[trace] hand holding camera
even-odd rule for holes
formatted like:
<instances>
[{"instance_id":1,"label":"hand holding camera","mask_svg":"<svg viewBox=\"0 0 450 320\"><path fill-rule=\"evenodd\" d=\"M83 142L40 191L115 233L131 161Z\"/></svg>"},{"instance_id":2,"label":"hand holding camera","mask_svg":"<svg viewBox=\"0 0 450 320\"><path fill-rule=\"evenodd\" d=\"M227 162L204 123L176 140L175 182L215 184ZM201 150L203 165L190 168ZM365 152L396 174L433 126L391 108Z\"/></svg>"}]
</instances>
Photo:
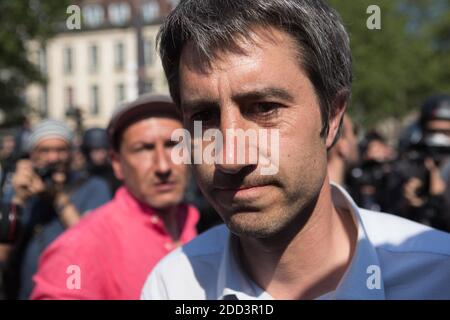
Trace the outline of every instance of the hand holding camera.
<instances>
[{"instance_id":1,"label":"hand holding camera","mask_svg":"<svg viewBox=\"0 0 450 320\"><path fill-rule=\"evenodd\" d=\"M40 168L34 168L30 160L22 160L17 163L16 170L12 181L15 192L14 202L18 204L23 205L31 196L40 195L48 199L52 202L56 202L60 198L60 194L64 192L64 188L67 178L65 172L57 169L57 167L51 165Z\"/></svg>"},{"instance_id":2,"label":"hand holding camera","mask_svg":"<svg viewBox=\"0 0 450 320\"><path fill-rule=\"evenodd\" d=\"M15 192L13 202L17 204L22 205L31 197L35 195L43 193L46 189L46 185L39 175L36 173L30 160L21 160L17 162L17 163L15 172L12 179L12 184L14 188Z\"/></svg>"},{"instance_id":3,"label":"hand holding camera","mask_svg":"<svg viewBox=\"0 0 450 320\"><path fill-rule=\"evenodd\" d=\"M432 158L427 157L424 161L424 167L426 174L425 178L413 177L409 178L406 182L403 187L403 194L405 199L410 206L417 208L422 207L426 203L427 197L432 196L439 196L443 194L445 190L446 186L445 182L442 178L438 167L435 162Z\"/></svg>"},{"instance_id":4,"label":"hand holding camera","mask_svg":"<svg viewBox=\"0 0 450 320\"><path fill-rule=\"evenodd\" d=\"M434 160L428 157L425 161L425 166L429 172L430 176L430 185L429 192L431 196L437 196L441 195L445 192L446 186L446 184L444 180L441 175L439 168L436 164Z\"/></svg>"}]
</instances>

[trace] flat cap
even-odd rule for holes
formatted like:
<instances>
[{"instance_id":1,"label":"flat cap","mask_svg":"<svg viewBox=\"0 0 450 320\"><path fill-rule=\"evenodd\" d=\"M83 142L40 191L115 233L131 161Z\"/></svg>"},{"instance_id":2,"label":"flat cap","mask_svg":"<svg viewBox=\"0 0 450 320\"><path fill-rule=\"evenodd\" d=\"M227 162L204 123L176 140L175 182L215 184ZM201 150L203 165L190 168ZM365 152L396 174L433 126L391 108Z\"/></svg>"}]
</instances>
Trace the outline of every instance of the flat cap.
<instances>
[{"instance_id":1,"label":"flat cap","mask_svg":"<svg viewBox=\"0 0 450 320\"><path fill-rule=\"evenodd\" d=\"M166 117L175 119L182 122L182 118L181 113L178 108L169 96L158 94L145 94L131 102L121 105L113 115L107 127L107 132L110 144L116 151L120 144L121 135L127 127L134 123L147 118L154 117Z\"/></svg>"}]
</instances>

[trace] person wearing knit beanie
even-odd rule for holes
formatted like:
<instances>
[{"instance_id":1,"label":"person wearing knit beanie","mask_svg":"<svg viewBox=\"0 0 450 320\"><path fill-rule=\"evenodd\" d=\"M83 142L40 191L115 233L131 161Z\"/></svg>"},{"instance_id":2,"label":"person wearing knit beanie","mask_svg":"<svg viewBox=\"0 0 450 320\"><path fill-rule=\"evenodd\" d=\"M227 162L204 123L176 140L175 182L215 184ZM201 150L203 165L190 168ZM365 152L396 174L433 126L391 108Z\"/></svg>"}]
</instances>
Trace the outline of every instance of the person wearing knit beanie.
<instances>
[{"instance_id":1,"label":"person wearing knit beanie","mask_svg":"<svg viewBox=\"0 0 450 320\"><path fill-rule=\"evenodd\" d=\"M84 214L102 205L111 199L111 193L107 184L103 179L92 177L84 173L71 169L73 133L65 123L52 119L46 119L35 125L24 143L25 156L16 163L14 172L5 188L9 192L2 200L7 206L10 213L20 212L19 220L21 233L15 238L11 240L11 246L15 247L11 252L11 262L20 259L20 264L13 267L20 276L13 279L11 285L15 291L8 294L8 299L27 299L30 295L33 288L32 278L36 271L40 255L62 232L78 223Z\"/></svg>"},{"instance_id":2,"label":"person wearing knit beanie","mask_svg":"<svg viewBox=\"0 0 450 320\"><path fill-rule=\"evenodd\" d=\"M45 139L52 138L58 138L65 141L69 144L72 144L73 134L70 128L64 123L60 121L52 119L46 119L35 126L32 131L28 138L27 145L27 149L31 152L38 143Z\"/></svg>"}]
</instances>

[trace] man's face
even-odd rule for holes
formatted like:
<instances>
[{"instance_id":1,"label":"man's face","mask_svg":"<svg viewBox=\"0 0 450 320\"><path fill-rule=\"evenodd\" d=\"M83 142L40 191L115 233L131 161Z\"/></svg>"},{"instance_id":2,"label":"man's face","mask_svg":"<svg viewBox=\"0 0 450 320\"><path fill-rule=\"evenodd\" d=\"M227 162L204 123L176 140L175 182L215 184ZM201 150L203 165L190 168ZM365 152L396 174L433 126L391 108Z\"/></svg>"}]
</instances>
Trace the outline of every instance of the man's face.
<instances>
[{"instance_id":1,"label":"man's face","mask_svg":"<svg viewBox=\"0 0 450 320\"><path fill-rule=\"evenodd\" d=\"M13 136L5 136L3 139L2 148L2 152L6 155L8 156L13 153L15 146L15 140Z\"/></svg>"},{"instance_id":2,"label":"man's face","mask_svg":"<svg viewBox=\"0 0 450 320\"><path fill-rule=\"evenodd\" d=\"M108 153L107 149L101 148L96 148L91 150L90 149L89 156L91 161L93 165L98 166L104 166L108 164Z\"/></svg>"},{"instance_id":3,"label":"man's face","mask_svg":"<svg viewBox=\"0 0 450 320\"><path fill-rule=\"evenodd\" d=\"M431 120L426 123L426 127L425 129L426 133L431 134L437 133L445 135L449 137L450 137L450 121L448 120Z\"/></svg>"},{"instance_id":4,"label":"man's face","mask_svg":"<svg viewBox=\"0 0 450 320\"><path fill-rule=\"evenodd\" d=\"M331 146L340 119L332 121L330 134L324 138L320 136L322 126L319 102L312 84L299 65L293 41L284 33L272 28L270 37L256 33L256 45L242 41L241 46L246 54L222 53L213 61L210 68L199 68L197 57L189 44L183 50L180 63L180 96L185 126L192 133L194 121L202 121L204 130L212 128L220 130L226 138L226 129L279 129L279 158L278 173L274 175L259 175L261 164L208 164L204 162L193 166L194 174L201 189L207 198L235 234L264 238L276 235L305 218L310 206L314 203L323 185L327 170L327 146ZM223 154L232 158L237 149L227 151L225 138Z\"/></svg>"},{"instance_id":5,"label":"man's face","mask_svg":"<svg viewBox=\"0 0 450 320\"><path fill-rule=\"evenodd\" d=\"M378 140L373 140L368 144L367 149L365 155L365 159L368 160L373 160L379 162L386 162L391 160L395 157L393 149L387 144L385 142Z\"/></svg>"},{"instance_id":6,"label":"man's face","mask_svg":"<svg viewBox=\"0 0 450 320\"><path fill-rule=\"evenodd\" d=\"M48 138L44 139L37 144L31 153L31 158L33 165L37 168L42 168L46 167L51 166L55 168L59 171L65 171L68 169L70 162L70 157L71 153L69 144L65 140L58 138Z\"/></svg>"},{"instance_id":7,"label":"man's face","mask_svg":"<svg viewBox=\"0 0 450 320\"><path fill-rule=\"evenodd\" d=\"M448 151L450 143L450 120L431 120L426 123L424 133L424 137L427 145L441 146L437 148L443 148L443 150L437 154L432 155L437 159L435 159L436 163L441 162L443 164L442 160L449 159ZM437 158L440 158L439 161Z\"/></svg>"},{"instance_id":8,"label":"man's face","mask_svg":"<svg viewBox=\"0 0 450 320\"><path fill-rule=\"evenodd\" d=\"M168 118L161 118L153 117L136 122L127 128L123 133L119 153L114 153L112 158L113 168L118 179L123 180L125 184L132 194L145 204L157 209L165 209L173 206L179 204L182 200L187 182L187 166L182 164L176 165L171 160L171 151L175 143L171 141L171 135L174 130L182 128L182 124L176 120Z\"/></svg>"}]
</instances>

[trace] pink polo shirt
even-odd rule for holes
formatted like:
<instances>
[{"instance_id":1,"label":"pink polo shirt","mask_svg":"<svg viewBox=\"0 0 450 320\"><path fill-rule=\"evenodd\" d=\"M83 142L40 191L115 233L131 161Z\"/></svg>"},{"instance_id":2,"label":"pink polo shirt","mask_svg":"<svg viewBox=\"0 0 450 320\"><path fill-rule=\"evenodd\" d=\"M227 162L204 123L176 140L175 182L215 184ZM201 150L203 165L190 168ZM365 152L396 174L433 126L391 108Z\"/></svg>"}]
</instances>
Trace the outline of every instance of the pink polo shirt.
<instances>
[{"instance_id":1,"label":"pink polo shirt","mask_svg":"<svg viewBox=\"0 0 450 320\"><path fill-rule=\"evenodd\" d=\"M176 247L155 210L139 202L123 187L116 192L114 199L86 216L75 226L64 233L51 244L44 252L40 258L38 271L33 278L35 284L31 299L139 299L142 287L148 275L157 262ZM199 218L199 213L194 207L184 204L179 208L179 220L183 228L180 239L183 244L197 236L195 227Z\"/></svg>"}]
</instances>

